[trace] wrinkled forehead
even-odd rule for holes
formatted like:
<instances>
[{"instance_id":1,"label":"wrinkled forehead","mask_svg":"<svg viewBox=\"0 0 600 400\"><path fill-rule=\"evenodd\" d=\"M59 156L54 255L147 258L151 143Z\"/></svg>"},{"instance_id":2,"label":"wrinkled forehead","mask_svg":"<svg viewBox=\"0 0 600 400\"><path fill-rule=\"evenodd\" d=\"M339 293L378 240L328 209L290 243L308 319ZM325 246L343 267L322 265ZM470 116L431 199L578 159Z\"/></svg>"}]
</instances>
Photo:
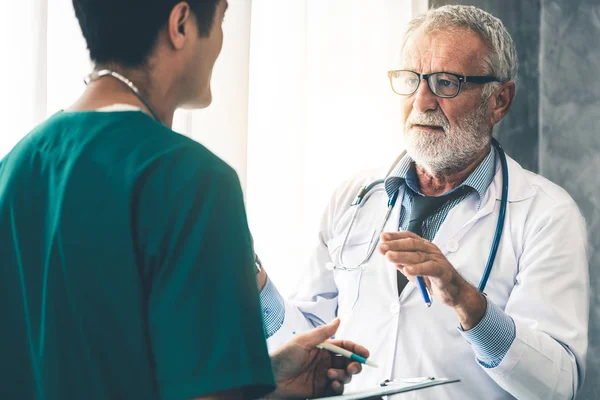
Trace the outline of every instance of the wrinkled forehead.
<instances>
[{"instance_id":1,"label":"wrinkled forehead","mask_svg":"<svg viewBox=\"0 0 600 400\"><path fill-rule=\"evenodd\" d=\"M488 53L488 49L478 34L467 29L461 28L438 30L429 30L424 27L420 27L408 36L402 52L402 69L409 69L420 73L443 72L451 72L463 75L480 75L485 74L485 68L484 59Z\"/></svg>"}]
</instances>

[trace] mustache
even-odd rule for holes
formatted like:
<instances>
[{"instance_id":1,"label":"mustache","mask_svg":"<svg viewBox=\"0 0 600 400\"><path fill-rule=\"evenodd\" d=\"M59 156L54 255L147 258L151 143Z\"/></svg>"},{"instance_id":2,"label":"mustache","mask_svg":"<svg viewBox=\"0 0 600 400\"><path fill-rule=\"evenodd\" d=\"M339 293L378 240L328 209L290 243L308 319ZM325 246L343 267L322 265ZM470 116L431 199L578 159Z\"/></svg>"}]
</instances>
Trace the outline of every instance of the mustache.
<instances>
[{"instance_id":1,"label":"mustache","mask_svg":"<svg viewBox=\"0 0 600 400\"><path fill-rule=\"evenodd\" d=\"M411 112L407 120L406 125L407 128L410 128L415 125L421 125L438 126L442 127L445 132L448 133L450 129L450 124L448 120L444 114L439 111L437 112L433 112L419 113Z\"/></svg>"}]
</instances>

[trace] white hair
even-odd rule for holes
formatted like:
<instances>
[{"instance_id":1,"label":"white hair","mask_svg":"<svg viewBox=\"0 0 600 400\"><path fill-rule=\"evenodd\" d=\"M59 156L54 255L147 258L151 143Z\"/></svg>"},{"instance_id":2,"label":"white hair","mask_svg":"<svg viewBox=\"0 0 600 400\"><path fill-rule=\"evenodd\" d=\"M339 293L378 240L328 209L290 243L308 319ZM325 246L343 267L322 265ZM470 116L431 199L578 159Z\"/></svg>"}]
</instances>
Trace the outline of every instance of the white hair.
<instances>
[{"instance_id":1,"label":"white hair","mask_svg":"<svg viewBox=\"0 0 600 400\"><path fill-rule=\"evenodd\" d=\"M449 5L438 8L434 8L415 18L410 22L406 32L402 48L403 52L409 36L422 26L428 32L440 31L445 32L450 32L457 29L467 29L479 35L489 50L488 54L482 56L481 62L488 74L494 76L502 82L516 81L518 69L518 58L515 46L511 36L501 20L474 6L454 5ZM495 82L484 85L483 98L487 99L500 84Z\"/></svg>"}]
</instances>

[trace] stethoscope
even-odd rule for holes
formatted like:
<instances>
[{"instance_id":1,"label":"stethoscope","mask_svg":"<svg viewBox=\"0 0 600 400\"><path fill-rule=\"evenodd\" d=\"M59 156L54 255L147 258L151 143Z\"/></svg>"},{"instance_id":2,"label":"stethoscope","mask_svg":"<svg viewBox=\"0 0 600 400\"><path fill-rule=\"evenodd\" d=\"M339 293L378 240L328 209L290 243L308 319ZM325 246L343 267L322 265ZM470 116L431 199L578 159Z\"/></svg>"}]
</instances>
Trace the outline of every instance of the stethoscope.
<instances>
[{"instance_id":1,"label":"stethoscope","mask_svg":"<svg viewBox=\"0 0 600 400\"><path fill-rule=\"evenodd\" d=\"M386 212L378 228L374 233L369 242L365 256L362 261L355 266L345 266L343 259L343 254L353 226L358 216L359 212L370 196L379 190L384 190L383 185L386 179L379 179L366 186L361 187L350 207L354 208L350 223L346 231L337 259L337 263L327 263L326 268L330 270L353 271L364 269L367 265L377 247L380 235L382 234L385 226L398 199L400 188L391 195L388 200ZM491 272L496 256L503 230L508 200L508 169L506 156L502 147L496 139L492 137L492 144L498 152L501 162L503 183L500 209L493 241L486 266L482 277L478 287L479 291L483 292L485 288ZM397 159L388 173L389 174L406 153L404 151Z\"/></svg>"},{"instance_id":2,"label":"stethoscope","mask_svg":"<svg viewBox=\"0 0 600 400\"><path fill-rule=\"evenodd\" d=\"M104 77L109 76L114 78L118 80L127 86L132 92L144 105L147 108L153 119L162 124L162 122L155 110L141 93L141 92L133 82L128 79L124 76L115 71L108 69L101 69L103 70L94 71L86 77L84 81L87 86L92 82Z\"/></svg>"}]
</instances>

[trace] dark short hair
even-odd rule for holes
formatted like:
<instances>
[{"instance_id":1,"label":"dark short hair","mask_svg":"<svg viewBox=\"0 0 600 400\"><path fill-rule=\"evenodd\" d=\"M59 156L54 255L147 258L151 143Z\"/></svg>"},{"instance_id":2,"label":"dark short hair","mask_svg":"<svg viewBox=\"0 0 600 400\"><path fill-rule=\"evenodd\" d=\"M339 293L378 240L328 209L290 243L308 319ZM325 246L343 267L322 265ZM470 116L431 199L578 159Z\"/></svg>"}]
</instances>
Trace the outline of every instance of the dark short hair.
<instances>
[{"instance_id":1,"label":"dark short hair","mask_svg":"<svg viewBox=\"0 0 600 400\"><path fill-rule=\"evenodd\" d=\"M92 60L96 64L116 63L129 67L139 67L145 65L149 56L156 45L159 32L166 24L174 6L184 0L73 0L73 5ZM201 36L208 36L213 25L217 6L220 0L186 0L196 18Z\"/></svg>"}]
</instances>

